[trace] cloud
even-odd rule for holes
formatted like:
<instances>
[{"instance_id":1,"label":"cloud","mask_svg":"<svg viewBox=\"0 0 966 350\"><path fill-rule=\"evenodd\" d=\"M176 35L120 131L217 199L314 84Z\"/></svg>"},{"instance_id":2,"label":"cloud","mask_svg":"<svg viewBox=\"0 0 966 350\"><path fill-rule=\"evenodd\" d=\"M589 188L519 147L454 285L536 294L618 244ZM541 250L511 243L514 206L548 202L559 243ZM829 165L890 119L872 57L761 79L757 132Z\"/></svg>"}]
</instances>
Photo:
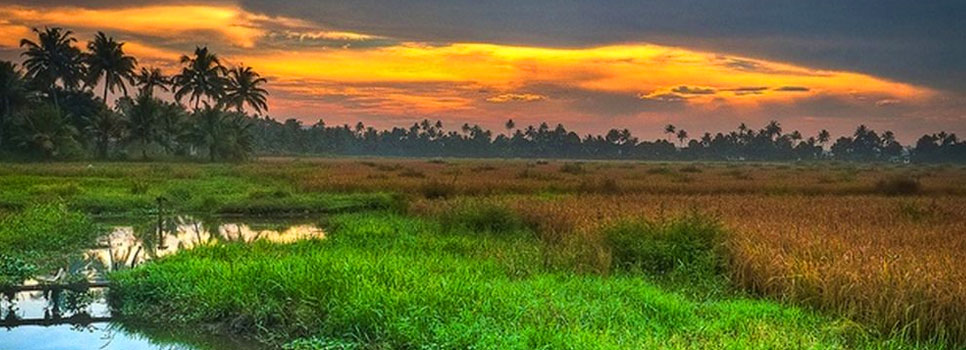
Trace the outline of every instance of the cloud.
<instances>
[{"instance_id":1,"label":"cloud","mask_svg":"<svg viewBox=\"0 0 966 350\"><path fill-rule=\"evenodd\" d=\"M682 85L671 90L672 92L685 95L708 95L715 94L716 90L712 88L698 87L694 87Z\"/></svg>"},{"instance_id":2,"label":"cloud","mask_svg":"<svg viewBox=\"0 0 966 350\"><path fill-rule=\"evenodd\" d=\"M966 11L966 3L954 0L939 0L926 3L895 0L860 0L845 2L779 0L775 1L740 0L729 2L710 0L684 1L663 0L653 1L613 0L602 6L594 0L535 0L523 2L510 0L477 1L471 0L423 0L387 3L379 0L355 0L351 6L330 1L296 2L269 0L241 0L240 5L257 12L307 19L347 30L400 38L407 41L444 42L483 42L510 45L565 47L605 46L619 43L643 41L672 46L787 62L830 70L855 71L939 88L966 89L966 46L950 44L960 42L966 30L966 22L958 16Z\"/></svg>"},{"instance_id":3,"label":"cloud","mask_svg":"<svg viewBox=\"0 0 966 350\"><path fill-rule=\"evenodd\" d=\"M486 101L491 102L497 103L516 102L531 102L542 101L546 99L546 96L542 95L526 93L506 93L487 98Z\"/></svg>"},{"instance_id":4,"label":"cloud","mask_svg":"<svg viewBox=\"0 0 966 350\"><path fill-rule=\"evenodd\" d=\"M811 90L807 87L797 86L783 86L776 89L774 89L774 91L785 92L807 92Z\"/></svg>"}]
</instances>

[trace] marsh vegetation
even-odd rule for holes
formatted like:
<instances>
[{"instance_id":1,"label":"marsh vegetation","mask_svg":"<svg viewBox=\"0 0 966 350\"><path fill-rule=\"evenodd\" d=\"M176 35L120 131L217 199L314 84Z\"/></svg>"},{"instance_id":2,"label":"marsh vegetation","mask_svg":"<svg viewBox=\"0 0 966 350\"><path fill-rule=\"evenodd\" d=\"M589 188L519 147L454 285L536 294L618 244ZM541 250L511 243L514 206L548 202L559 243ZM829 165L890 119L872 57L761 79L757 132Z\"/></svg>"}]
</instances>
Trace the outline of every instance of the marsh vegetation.
<instances>
[{"instance_id":1,"label":"marsh vegetation","mask_svg":"<svg viewBox=\"0 0 966 350\"><path fill-rule=\"evenodd\" d=\"M4 278L15 281L43 271L46 259L81 252L106 234L94 221L157 214L156 197L166 198L164 213L218 218L233 215L269 217L294 213L325 230L325 237L286 242L247 239L202 245L109 274L111 306L134 324L161 325L169 329L204 329L290 349L438 347L442 348L854 348L861 349L956 348L966 341L964 282L961 266L966 250L966 169L957 167L838 163L677 163L467 160L274 158L236 165L116 163L7 164L1 170Z\"/></svg>"}]
</instances>

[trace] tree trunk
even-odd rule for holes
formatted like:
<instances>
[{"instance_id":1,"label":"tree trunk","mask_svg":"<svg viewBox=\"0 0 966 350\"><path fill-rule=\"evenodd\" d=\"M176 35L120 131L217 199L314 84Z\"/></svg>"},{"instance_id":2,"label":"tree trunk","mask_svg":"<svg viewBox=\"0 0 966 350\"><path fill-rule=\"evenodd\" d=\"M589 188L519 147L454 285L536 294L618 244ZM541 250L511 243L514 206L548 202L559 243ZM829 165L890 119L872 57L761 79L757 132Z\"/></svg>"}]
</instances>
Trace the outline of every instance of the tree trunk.
<instances>
[{"instance_id":1,"label":"tree trunk","mask_svg":"<svg viewBox=\"0 0 966 350\"><path fill-rule=\"evenodd\" d=\"M211 163L215 162L215 147L216 146L212 145L210 146L209 147L209 159Z\"/></svg>"},{"instance_id":2,"label":"tree trunk","mask_svg":"<svg viewBox=\"0 0 966 350\"><path fill-rule=\"evenodd\" d=\"M106 106L108 103L106 99L106 97L108 93L108 77L109 76L105 75L105 83L103 95L103 100Z\"/></svg>"},{"instance_id":3,"label":"tree trunk","mask_svg":"<svg viewBox=\"0 0 966 350\"><path fill-rule=\"evenodd\" d=\"M56 87L55 85L51 87L51 95L53 99L55 107L59 110L60 110L59 105L59 103L56 92Z\"/></svg>"}]
</instances>

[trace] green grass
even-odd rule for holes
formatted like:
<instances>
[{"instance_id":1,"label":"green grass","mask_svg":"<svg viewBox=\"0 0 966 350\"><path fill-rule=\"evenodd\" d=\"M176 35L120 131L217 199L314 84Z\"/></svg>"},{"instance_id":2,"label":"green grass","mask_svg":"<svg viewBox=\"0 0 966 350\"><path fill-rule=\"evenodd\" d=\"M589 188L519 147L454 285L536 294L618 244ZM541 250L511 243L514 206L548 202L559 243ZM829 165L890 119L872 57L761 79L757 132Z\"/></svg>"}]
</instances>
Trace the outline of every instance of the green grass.
<instances>
[{"instance_id":1,"label":"green grass","mask_svg":"<svg viewBox=\"0 0 966 350\"><path fill-rule=\"evenodd\" d=\"M50 203L30 206L25 209L0 216L0 286L5 286L19 284L39 273L45 273L56 267L63 265L78 254L84 247L90 247L102 231L83 214L71 211L61 204Z\"/></svg>"},{"instance_id":2,"label":"green grass","mask_svg":"<svg viewBox=\"0 0 966 350\"><path fill-rule=\"evenodd\" d=\"M466 225L446 224L446 230L437 221L377 213L339 215L329 220L329 238L288 244L223 245L204 247L167 257L135 269L112 274L111 302L119 312L134 320L187 328L210 323L292 349L643 349L901 349L914 347L897 339L883 340L867 336L859 326L774 302L752 299L737 293L719 293L704 297L669 291L638 271L626 271L607 276L543 268L541 246L533 241L535 236L516 225L483 228L489 232L474 232L476 218L469 216ZM652 235L670 241L679 233ZM670 225L670 232L686 228Z\"/></svg>"},{"instance_id":3,"label":"green grass","mask_svg":"<svg viewBox=\"0 0 966 350\"><path fill-rule=\"evenodd\" d=\"M287 179L251 176L234 165L162 164L120 164L100 163L88 166L68 163L64 164L12 164L0 170L0 208L19 209L37 202L60 201L66 203L69 208L93 215L135 215L152 213L158 209L157 198L164 197L166 210L182 213L203 212L231 215L280 215L333 212L351 209L388 207L394 204L394 197L385 193L350 194L303 193L295 189Z\"/></svg>"}]
</instances>

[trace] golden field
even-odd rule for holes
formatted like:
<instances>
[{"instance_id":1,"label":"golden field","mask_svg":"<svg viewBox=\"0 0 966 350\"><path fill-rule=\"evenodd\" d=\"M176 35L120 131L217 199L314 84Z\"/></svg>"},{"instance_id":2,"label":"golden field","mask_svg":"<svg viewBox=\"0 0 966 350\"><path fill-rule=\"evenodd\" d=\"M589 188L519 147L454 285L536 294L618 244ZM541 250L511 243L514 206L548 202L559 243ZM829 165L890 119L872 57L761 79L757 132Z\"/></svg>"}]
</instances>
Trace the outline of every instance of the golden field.
<instances>
[{"instance_id":1,"label":"golden field","mask_svg":"<svg viewBox=\"0 0 966 350\"><path fill-rule=\"evenodd\" d=\"M601 228L626 217L655 219L697 212L718 219L731 233L726 239L727 275L733 284L747 292L847 316L869 331L943 340L966 340L966 227L966 168L957 166L881 165L835 163L803 164L668 163L465 160L336 159L327 161L274 159L279 166L249 165L242 170L257 176L286 176L302 191L386 191L410 194L410 212L427 215L441 214L467 202L486 202L508 207L521 216L549 243L566 247L568 257L581 270L607 273L611 262L600 236ZM919 187L896 195L883 182L896 178L914 179ZM291 172L292 166L305 170Z\"/></svg>"}]
</instances>

